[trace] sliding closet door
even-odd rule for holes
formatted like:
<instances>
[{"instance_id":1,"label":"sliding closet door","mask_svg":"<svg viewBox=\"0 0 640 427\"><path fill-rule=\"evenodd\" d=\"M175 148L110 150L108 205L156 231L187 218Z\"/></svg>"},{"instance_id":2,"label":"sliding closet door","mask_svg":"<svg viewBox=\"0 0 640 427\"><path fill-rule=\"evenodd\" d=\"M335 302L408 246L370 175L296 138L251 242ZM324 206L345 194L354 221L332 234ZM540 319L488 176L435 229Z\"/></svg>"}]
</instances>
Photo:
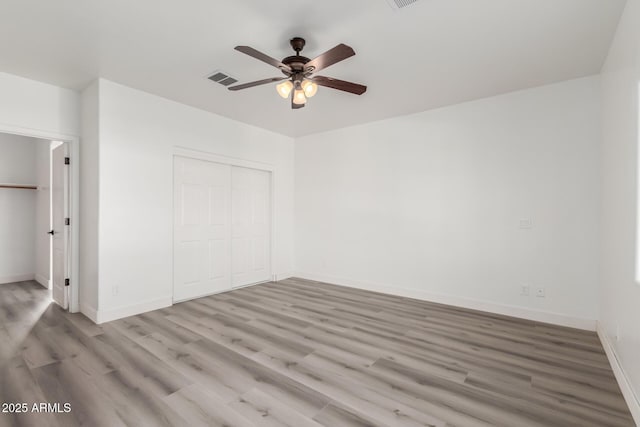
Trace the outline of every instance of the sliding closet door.
<instances>
[{"instance_id":1,"label":"sliding closet door","mask_svg":"<svg viewBox=\"0 0 640 427\"><path fill-rule=\"evenodd\" d=\"M238 167L232 167L232 286L236 287L270 280L270 182L271 176L269 172Z\"/></svg>"},{"instance_id":2,"label":"sliding closet door","mask_svg":"<svg viewBox=\"0 0 640 427\"><path fill-rule=\"evenodd\" d=\"M230 214L231 166L187 158L175 157L174 164L174 302L211 294L231 288L230 261L231 234Z\"/></svg>"}]
</instances>

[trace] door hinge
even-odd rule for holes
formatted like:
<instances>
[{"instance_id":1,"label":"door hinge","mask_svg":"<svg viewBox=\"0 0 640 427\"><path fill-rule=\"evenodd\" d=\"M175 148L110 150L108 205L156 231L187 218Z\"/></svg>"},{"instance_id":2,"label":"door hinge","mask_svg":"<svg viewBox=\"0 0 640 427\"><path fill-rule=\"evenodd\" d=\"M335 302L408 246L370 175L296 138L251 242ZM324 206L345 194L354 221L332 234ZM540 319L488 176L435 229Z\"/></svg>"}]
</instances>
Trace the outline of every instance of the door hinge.
<instances>
[{"instance_id":1,"label":"door hinge","mask_svg":"<svg viewBox=\"0 0 640 427\"><path fill-rule=\"evenodd\" d=\"M69 224L70 226L70 218L65 218L64 223L64 224L68 226Z\"/></svg>"},{"instance_id":2,"label":"door hinge","mask_svg":"<svg viewBox=\"0 0 640 427\"><path fill-rule=\"evenodd\" d=\"M70 159L69 157L65 157L64 159L64 163L65 165L69 165L70 163Z\"/></svg>"},{"instance_id":3,"label":"door hinge","mask_svg":"<svg viewBox=\"0 0 640 427\"><path fill-rule=\"evenodd\" d=\"M70 280L71 279L67 278L65 280L65 286L70 286Z\"/></svg>"}]
</instances>

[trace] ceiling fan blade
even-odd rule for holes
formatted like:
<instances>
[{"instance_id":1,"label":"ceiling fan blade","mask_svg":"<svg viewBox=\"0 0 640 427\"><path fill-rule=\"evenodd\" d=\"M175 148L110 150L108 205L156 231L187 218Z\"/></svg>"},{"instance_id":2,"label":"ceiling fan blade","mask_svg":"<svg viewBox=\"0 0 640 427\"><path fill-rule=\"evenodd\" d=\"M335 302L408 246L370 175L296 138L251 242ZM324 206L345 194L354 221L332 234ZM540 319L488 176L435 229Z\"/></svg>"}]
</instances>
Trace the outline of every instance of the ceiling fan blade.
<instances>
[{"instance_id":1,"label":"ceiling fan blade","mask_svg":"<svg viewBox=\"0 0 640 427\"><path fill-rule=\"evenodd\" d=\"M236 50L266 63L282 70L291 71L291 68L287 65L255 49L248 46L236 46L235 49Z\"/></svg>"},{"instance_id":2,"label":"ceiling fan blade","mask_svg":"<svg viewBox=\"0 0 640 427\"><path fill-rule=\"evenodd\" d=\"M289 77L273 77L275 78L270 78L252 82L242 84L234 86L228 87L228 89L232 91L236 91L253 87L266 84L283 80L287 79Z\"/></svg>"},{"instance_id":3,"label":"ceiling fan blade","mask_svg":"<svg viewBox=\"0 0 640 427\"><path fill-rule=\"evenodd\" d=\"M355 55L355 51L350 47L344 44L340 44L313 59L305 64L305 70L313 72L317 72L334 64Z\"/></svg>"},{"instance_id":4,"label":"ceiling fan blade","mask_svg":"<svg viewBox=\"0 0 640 427\"><path fill-rule=\"evenodd\" d=\"M319 76L315 76L312 80L318 85L351 93L361 95L366 92L367 88L366 86L354 83L333 78L329 77Z\"/></svg>"}]
</instances>

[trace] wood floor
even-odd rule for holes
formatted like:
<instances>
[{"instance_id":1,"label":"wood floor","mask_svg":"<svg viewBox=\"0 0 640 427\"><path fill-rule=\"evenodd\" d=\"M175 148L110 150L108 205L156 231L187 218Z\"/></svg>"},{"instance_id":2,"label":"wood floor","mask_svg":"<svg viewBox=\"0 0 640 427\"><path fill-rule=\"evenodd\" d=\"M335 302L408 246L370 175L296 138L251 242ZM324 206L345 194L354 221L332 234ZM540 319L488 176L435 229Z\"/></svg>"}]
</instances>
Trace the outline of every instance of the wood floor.
<instances>
[{"instance_id":1,"label":"wood floor","mask_svg":"<svg viewBox=\"0 0 640 427\"><path fill-rule=\"evenodd\" d=\"M178 304L173 307L96 326L80 314L67 314L48 301L47 291L34 282L0 285L0 402L48 402L71 403L71 413L0 414L0 426L256 426L359 426L634 426L596 334L587 332L309 281L292 279L248 288Z\"/></svg>"}]
</instances>

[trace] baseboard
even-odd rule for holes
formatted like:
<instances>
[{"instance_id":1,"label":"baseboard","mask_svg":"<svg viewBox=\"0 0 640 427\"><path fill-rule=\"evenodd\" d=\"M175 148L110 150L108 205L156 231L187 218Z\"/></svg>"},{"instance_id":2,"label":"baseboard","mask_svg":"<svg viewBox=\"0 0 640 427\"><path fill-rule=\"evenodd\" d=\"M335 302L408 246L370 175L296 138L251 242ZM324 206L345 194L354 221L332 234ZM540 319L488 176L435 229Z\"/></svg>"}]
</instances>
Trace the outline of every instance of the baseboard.
<instances>
[{"instance_id":1,"label":"baseboard","mask_svg":"<svg viewBox=\"0 0 640 427\"><path fill-rule=\"evenodd\" d=\"M294 277L294 273L292 272L288 272L284 273L280 273L273 276L273 281L278 281L285 280L289 278Z\"/></svg>"},{"instance_id":2,"label":"baseboard","mask_svg":"<svg viewBox=\"0 0 640 427\"><path fill-rule=\"evenodd\" d=\"M339 278L311 273L295 272L294 276L310 280L319 281L349 287L416 299L487 312L562 326L591 331L596 331L596 320L569 316L557 313L531 309L522 307L500 304L487 301L464 298L450 295L432 293L418 290L392 287L387 285Z\"/></svg>"},{"instance_id":3,"label":"baseboard","mask_svg":"<svg viewBox=\"0 0 640 427\"><path fill-rule=\"evenodd\" d=\"M622 393L636 424L640 426L640 400L634 391L622 365L621 365L616 351L604 329L598 321L597 332L613 371Z\"/></svg>"},{"instance_id":4,"label":"baseboard","mask_svg":"<svg viewBox=\"0 0 640 427\"><path fill-rule=\"evenodd\" d=\"M81 301L79 305L80 307L80 312L95 323L98 323L97 318L98 320L98 316L97 311L94 307L90 306L86 303L82 302Z\"/></svg>"},{"instance_id":5,"label":"baseboard","mask_svg":"<svg viewBox=\"0 0 640 427\"><path fill-rule=\"evenodd\" d=\"M143 313L154 310L171 306L173 302L171 296L169 296L140 303L107 310L102 310L98 309L96 313L96 323L99 324Z\"/></svg>"},{"instance_id":6,"label":"baseboard","mask_svg":"<svg viewBox=\"0 0 640 427\"><path fill-rule=\"evenodd\" d=\"M50 289L50 281L43 276L38 274L36 274L35 277L35 281L36 281L40 284L47 289Z\"/></svg>"},{"instance_id":7,"label":"baseboard","mask_svg":"<svg viewBox=\"0 0 640 427\"><path fill-rule=\"evenodd\" d=\"M33 273L30 273L26 274L16 275L10 276L6 276L0 277L0 284L14 283L18 282L34 280L35 278L35 274Z\"/></svg>"}]
</instances>

